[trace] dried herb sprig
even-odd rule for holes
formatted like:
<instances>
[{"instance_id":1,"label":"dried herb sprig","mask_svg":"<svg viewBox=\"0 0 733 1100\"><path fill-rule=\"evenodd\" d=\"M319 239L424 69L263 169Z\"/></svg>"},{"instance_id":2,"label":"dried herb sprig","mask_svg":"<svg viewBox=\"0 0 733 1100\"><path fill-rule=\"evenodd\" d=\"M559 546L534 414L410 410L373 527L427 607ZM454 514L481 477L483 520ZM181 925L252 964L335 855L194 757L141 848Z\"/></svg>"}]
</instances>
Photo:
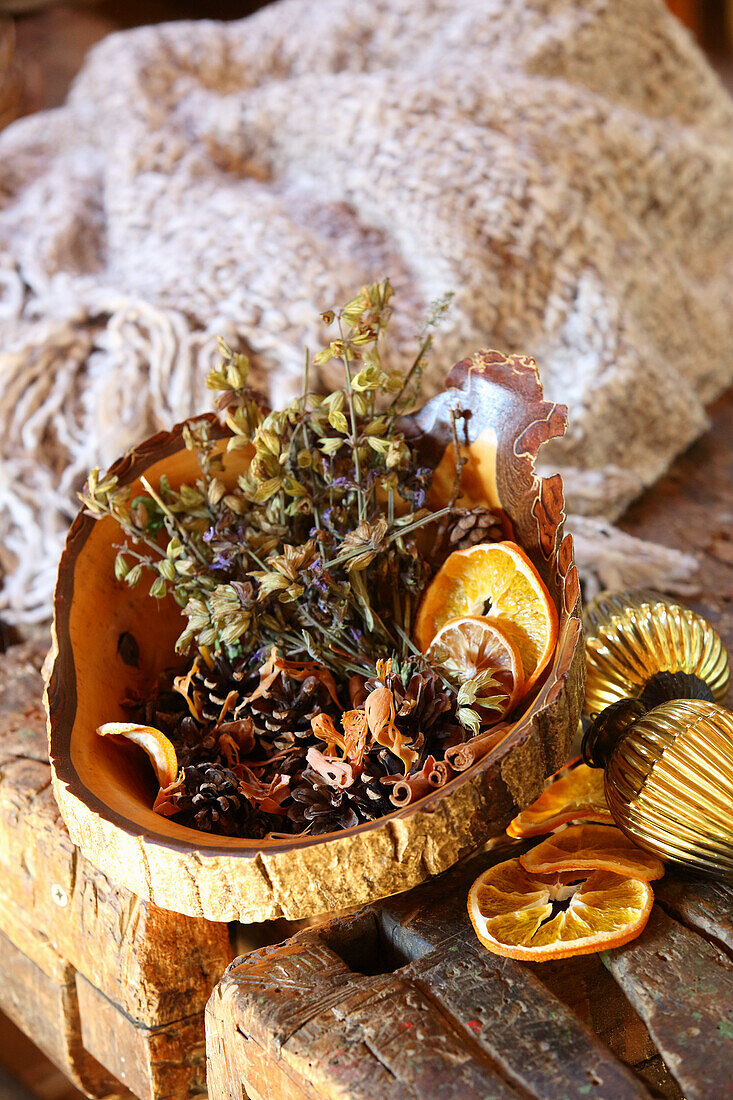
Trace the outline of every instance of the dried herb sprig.
<instances>
[{"instance_id":1,"label":"dried herb sprig","mask_svg":"<svg viewBox=\"0 0 733 1100\"><path fill-rule=\"evenodd\" d=\"M289 659L313 658L334 669L349 668L369 675L377 659L393 653L404 661L418 596L431 572L416 543L420 531L450 516L456 505L435 511L426 500L432 471L419 465L417 455L399 428L399 414L405 410L433 340L428 328L407 375L383 367L383 346L391 313L392 286L386 280L366 287L340 310L323 313L324 325L335 329L334 337L312 360L316 367L337 359L343 366L343 386L325 395L305 391L284 410L271 411L249 386L249 359L220 342L221 361L206 381L218 394L217 409L229 436L226 450L254 449L248 469L233 483L224 476L226 460L207 420L192 421L184 430L184 443L197 455L201 476L192 484L173 488L165 478L132 500L116 480L93 471L81 497L90 514L114 516L126 537L115 565L117 577L134 586L146 571L153 576L149 594L160 599L170 592L186 614L187 624L177 644L180 652L223 648L229 657L260 656L276 643ZM428 325L432 327L447 307L445 300L436 307Z\"/></svg>"}]
</instances>

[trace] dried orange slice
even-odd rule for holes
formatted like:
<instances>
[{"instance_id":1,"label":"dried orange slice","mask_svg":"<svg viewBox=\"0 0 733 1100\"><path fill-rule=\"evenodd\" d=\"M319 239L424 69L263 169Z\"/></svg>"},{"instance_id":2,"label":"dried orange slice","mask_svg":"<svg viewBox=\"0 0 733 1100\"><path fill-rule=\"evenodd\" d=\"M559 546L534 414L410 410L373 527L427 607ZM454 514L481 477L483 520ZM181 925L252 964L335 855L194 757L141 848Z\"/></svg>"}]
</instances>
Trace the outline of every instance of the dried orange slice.
<instances>
[{"instance_id":1,"label":"dried orange slice","mask_svg":"<svg viewBox=\"0 0 733 1100\"><path fill-rule=\"evenodd\" d=\"M516 645L493 623L487 617L468 616L449 621L441 628L433 639L426 654L432 666L441 670L450 679L460 684L485 674L490 680L485 694L495 696L495 704L491 708L493 717L502 717L510 711L521 696L524 684L524 674L520 655Z\"/></svg>"},{"instance_id":2,"label":"dried orange slice","mask_svg":"<svg viewBox=\"0 0 733 1100\"><path fill-rule=\"evenodd\" d=\"M496 954L534 962L596 952L625 944L640 934L647 922L653 903L653 891L648 882L603 870L585 871L541 877L529 874L521 865L519 859L512 859L488 869L475 880L468 894L468 912L478 938L485 947Z\"/></svg>"},{"instance_id":3,"label":"dried orange slice","mask_svg":"<svg viewBox=\"0 0 733 1100\"><path fill-rule=\"evenodd\" d=\"M612 826L589 823L572 825L547 838L519 858L522 866L529 873L543 875L567 871L603 869L614 873L648 881L659 879L664 875L665 868L661 860L638 846L619 829Z\"/></svg>"},{"instance_id":4,"label":"dried orange slice","mask_svg":"<svg viewBox=\"0 0 733 1100\"><path fill-rule=\"evenodd\" d=\"M101 736L118 736L123 737L142 748L147 754L152 764L161 787L167 787L177 778L178 764L175 748L167 736L155 727L123 722L110 722L99 726L96 732Z\"/></svg>"},{"instance_id":5,"label":"dried orange slice","mask_svg":"<svg viewBox=\"0 0 733 1100\"><path fill-rule=\"evenodd\" d=\"M593 769L584 764L580 764L550 782L537 800L513 819L506 831L512 837L528 837L548 833L570 821L582 820L613 824L613 818L607 804L604 791L604 772L600 769Z\"/></svg>"},{"instance_id":6,"label":"dried orange slice","mask_svg":"<svg viewBox=\"0 0 733 1100\"><path fill-rule=\"evenodd\" d=\"M556 609L547 589L534 566L521 548L511 541L488 544L480 544L467 550L456 551L449 556L427 589L417 614L415 636L418 645L424 653L440 629L452 619L468 616L487 616L516 645L522 659L526 693L541 674L552 656L558 636L558 619Z\"/></svg>"}]
</instances>

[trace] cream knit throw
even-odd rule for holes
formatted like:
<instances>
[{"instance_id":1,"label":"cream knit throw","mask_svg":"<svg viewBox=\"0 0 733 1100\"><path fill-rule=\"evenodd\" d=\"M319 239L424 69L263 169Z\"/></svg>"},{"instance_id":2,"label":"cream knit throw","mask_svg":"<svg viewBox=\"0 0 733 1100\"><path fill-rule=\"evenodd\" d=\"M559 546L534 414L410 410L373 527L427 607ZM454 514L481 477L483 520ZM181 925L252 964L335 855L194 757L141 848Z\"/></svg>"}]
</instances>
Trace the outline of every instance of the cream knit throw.
<instances>
[{"instance_id":1,"label":"cream knit throw","mask_svg":"<svg viewBox=\"0 0 733 1100\"><path fill-rule=\"evenodd\" d=\"M108 463L137 440L209 404L202 382L217 334L249 347L277 402L298 384L304 345L318 346L318 310L341 302L364 282L389 273L397 290L397 348L405 348L432 298L454 290L454 306L439 337L425 394L437 388L450 364L481 346L528 352L537 359L548 396L571 405L570 434L544 454L546 465L563 471L582 563L591 582L686 578L691 561L645 545L627 548L607 525L706 425L704 406L733 379L733 105L689 37L657 0L284 0L239 23L196 22L149 27L110 37L94 49L64 108L18 121L0 135L0 511L5 584L0 613L17 620L47 617L56 562L79 487L89 466Z\"/></svg>"}]
</instances>

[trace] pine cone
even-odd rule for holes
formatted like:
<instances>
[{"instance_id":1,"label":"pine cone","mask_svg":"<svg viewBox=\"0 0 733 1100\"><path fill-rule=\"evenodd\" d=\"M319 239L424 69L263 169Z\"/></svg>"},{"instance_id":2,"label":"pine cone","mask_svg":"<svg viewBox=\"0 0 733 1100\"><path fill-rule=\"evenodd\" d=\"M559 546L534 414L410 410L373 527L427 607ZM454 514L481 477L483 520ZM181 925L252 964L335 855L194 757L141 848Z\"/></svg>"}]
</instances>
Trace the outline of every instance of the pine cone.
<instances>
[{"instance_id":1,"label":"pine cone","mask_svg":"<svg viewBox=\"0 0 733 1100\"><path fill-rule=\"evenodd\" d=\"M220 835L256 839L265 836L267 828L251 803L240 790L236 775L230 769L211 762L205 762L184 767L184 784L175 796L178 806L174 819L181 824L200 830Z\"/></svg>"},{"instance_id":2,"label":"pine cone","mask_svg":"<svg viewBox=\"0 0 733 1100\"><path fill-rule=\"evenodd\" d=\"M203 764L221 763L217 736L201 728L190 715L186 715L175 730L169 730L169 736L176 750L179 766L185 767Z\"/></svg>"},{"instance_id":3,"label":"pine cone","mask_svg":"<svg viewBox=\"0 0 733 1100\"><path fill-rule=\"evenodd\" d=\"M454 696L441 684L432 668L412 674L405 690L399 682L395 695L399 723L402 732L413 732L415 737L420 731L427 738L438 724L444 724L447 716L452 716L454 711Z\"/></svg>"},{"instance_id":4,"label":"pine cone","mask_svg":"<svg viewBox=\"0 0 733 1100\"><path fill-rule=\"evenodd\" d=\"M302 829L308 828L309 834L314 835L350 828L359 824L359 818L350 804L347 791L332 788L318 773L307 767L301 777L301 781L292 791L293 804L288 811L288 817L291 822Z\"/></svg>"},{"instance_id":5,"label":"pine cone","mask_svg":"<svg viewBox=\"0 0 733 1100\"><path fill-rule=\"evenodd\" d=\"M420 749L424 749L422 756L435 751L435 743L453 730L455 711L455 695L446 689L430 667L412 674L406 689L397 673L388 674L384 682L392 691L395 702L395 719L398 730ZM365 684L368 692L381 685L380 680L372 679ZM392 771L400 771L400 762L394 757L395 766Z\"/></svg>"},{"instance_id":6,"label":"pine cone","mask_svg":"<svg viewBox=\"0 0 733 1100\"><path fill-rule=\"evenodd\" d=\"M266 694L246 704L241 715L248 714L253 718L259 739L264 742L269 742L276 748L292 741L284 735L292 734L299 740L312 737L311 719L320 713L332 711L330 698L326 689L316 677L310 676L301 682L282 674L275 681Z\"/></svg>"},{"instance_id":7,"label":"pine cone","mask_svg":"<svg viewBox=\"0 0 733 1100\"><path fill-rule=\"evenodd\" d=\"M458 509L456 513L458 517L451 529L449 536L450 550L461 550L469 548L480 543L501 541L508 537L509 532L505 521L500 511L480 506L472 509Z\"/></svg>"},{"instance_id":8,"label":"pine cone","mask_svg":"<svg viewBox=\"0 0 733 1100\"><path fill-rule=\"evenodd\" d=\"M385 816L396 809L389 798L391 787L382 780L399 768L399 761L383 747L368 753L364 758L362 771L352 786L344 789L337 789L330 786L321 775L309 767L305 768L292 792L293 803L288 812L289 821L301 828L309 827L309 832L313 835L344 829Z\"/></svg>"},{"instance_id":9,"label":"pine cone","mask_svg":"<svg viewBox=\"0 0 733 1100\"><path fill-rule=\"evenodd\" d=\"M389 763L390 754L384 750L378 754L373 751L364 757L362 772L354 784L344 792L348 797L349 802L361 821L371 821L393 812L395 808L389 797L391 787L381 782L387 774L394 774L394 769Z\"/></svg>"},{"instance_id":10,"label":"pine cone","mask_svg":"<svg viewBox=\"0 0 733 1100\"><path fill-rule=\"evenodd\" d=\"M244 663L232 663L221 654L215 658L213 668L209 669L206 665L202 665L191 679L192 693L200 702L202 717L205 723L217 723L223 707L232 691L236 691L240 701L255 688L258 680L257 672L247 672Z\"/></svg>"}]
</instances>

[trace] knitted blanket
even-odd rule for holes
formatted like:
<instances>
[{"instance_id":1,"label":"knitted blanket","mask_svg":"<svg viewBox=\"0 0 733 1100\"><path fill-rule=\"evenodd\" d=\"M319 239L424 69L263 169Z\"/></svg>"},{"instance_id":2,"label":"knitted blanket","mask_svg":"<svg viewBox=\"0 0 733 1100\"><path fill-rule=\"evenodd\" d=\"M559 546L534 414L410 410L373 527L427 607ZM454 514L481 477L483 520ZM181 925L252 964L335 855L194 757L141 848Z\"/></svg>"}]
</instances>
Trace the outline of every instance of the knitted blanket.
<instances>
[{"instance_id":1,"label":"knitted blanket","mask_svg":"<svg viewBox=\"0 0 733 1100\"><path fill-rule=\"evenodd\" d=\"M396 356L403 355L432 299L454 290L453 306L437 338L425 396L439 387L451 363L482 346L529 353L538 361L547 396L571 406L570 433L545 451L545 465L563 472L581 564L591 583L686 581L691 560L614 534L608 523L706 427L704 406L733 380L733 104L687 34L656 0L286 0L237 23L193 22L150 27L109 37L94 49L63 108L16 122L0 134L0 513L4 582L0 612L15 620L43 619L49 612L55 565L87 468L107 464L137 440L209 405L203 382L217 333L250 351L258 374L279 403L295 390L306 346L319 346L319 310L345 301L362 283L389 274L396 288Z\"/></svg>"}]
</instances>

